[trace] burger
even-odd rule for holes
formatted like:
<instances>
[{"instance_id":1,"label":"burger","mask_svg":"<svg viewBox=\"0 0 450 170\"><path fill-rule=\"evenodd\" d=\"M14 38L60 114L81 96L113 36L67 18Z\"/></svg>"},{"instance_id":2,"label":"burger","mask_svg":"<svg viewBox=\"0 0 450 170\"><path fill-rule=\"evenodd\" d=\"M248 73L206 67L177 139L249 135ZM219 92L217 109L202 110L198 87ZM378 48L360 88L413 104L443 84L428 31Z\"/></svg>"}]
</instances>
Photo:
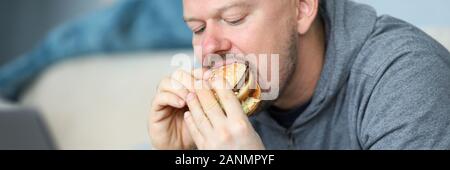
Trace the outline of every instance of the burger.
<instances>
[{"instance_id":1,"label":"burger","mask_svg":"<svg viewBox=\"0 0 450 170\"><path fill-rule=\"evenodd\" d=\"M217 78L219 76L224 78L232 88L235 95L240 102L244 112L247 116L251 116L255 112L259 105L261 101L261 88L256 79L255 73L253 73L249 68L250 65L236 62L235 63L223 66L212 70L212 74L211 79Z\"/></svg>"}]
</instances>

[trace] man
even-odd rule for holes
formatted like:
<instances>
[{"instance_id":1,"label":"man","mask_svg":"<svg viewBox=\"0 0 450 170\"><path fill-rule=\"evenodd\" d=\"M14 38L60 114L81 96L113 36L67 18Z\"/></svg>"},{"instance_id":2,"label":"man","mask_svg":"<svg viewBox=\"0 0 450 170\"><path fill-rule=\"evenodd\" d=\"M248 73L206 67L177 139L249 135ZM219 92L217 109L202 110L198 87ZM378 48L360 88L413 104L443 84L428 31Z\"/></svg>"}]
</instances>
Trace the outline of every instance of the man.
<instances>
[{"instance_id":1,"label":"man","mask_svg":"<svg viewBox=\"0 0 450 170\"><path fill-rule=\"evenodd\" d=\"M261 0L184 0L184 17L187 24L192 30L194 50L202 52L201 61L213 54L279 54L279 80L280 94L276 100L263 102L260 113L248 118L244 115L238 101L231 90L218 86L225 83L223 79L210 80L210 71L196 69L192 74L178 70L173 76L162 80L152 104L152 108L149 120L149 131L154 148L159 149L355 149L450 149L450 74L450 54L446 49L418 29L409 24L389 16L378 16L371 7L345 0L285 0L281 1ZM205 88L192 88L192 81L201 82ZM213 91L217 93L217 101L214 96ZM223 110L218 103L224 105Z\"/></svg>"}]
</instances>

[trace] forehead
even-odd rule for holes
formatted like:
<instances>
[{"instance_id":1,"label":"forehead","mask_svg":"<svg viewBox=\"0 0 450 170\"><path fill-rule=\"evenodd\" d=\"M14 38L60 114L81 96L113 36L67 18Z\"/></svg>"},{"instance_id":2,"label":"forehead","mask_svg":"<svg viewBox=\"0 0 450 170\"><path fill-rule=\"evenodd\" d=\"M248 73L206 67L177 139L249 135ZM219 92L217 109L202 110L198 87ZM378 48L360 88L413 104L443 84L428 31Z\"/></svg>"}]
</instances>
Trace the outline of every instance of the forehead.
<instances>
[{"instance_id":1,"label":"forehead","mask_svg":"<svg viewBox=\"0 0 450 170\"><path fill-rule=\"evenodd\" d=\"M248 8L262 2L267 0L183 0L184 15L185 17L196 16L204 16L216 14L222 12L227 9L235 7Z\"/></svg>"},{"instance_id":2,"label":"forehead","mask_svg":"<svg viewBox=\"0 0 450 170\"><path fill-rule=\"evenodd\" d=\"M209 16L218 14L234 7L238 7L250 9L251 8L264 8L265 10L280 11L278 10L284 11L290 8L295 6L295 0L183 0L184 16L187 17Z\"/></svg>"}]
</instances>

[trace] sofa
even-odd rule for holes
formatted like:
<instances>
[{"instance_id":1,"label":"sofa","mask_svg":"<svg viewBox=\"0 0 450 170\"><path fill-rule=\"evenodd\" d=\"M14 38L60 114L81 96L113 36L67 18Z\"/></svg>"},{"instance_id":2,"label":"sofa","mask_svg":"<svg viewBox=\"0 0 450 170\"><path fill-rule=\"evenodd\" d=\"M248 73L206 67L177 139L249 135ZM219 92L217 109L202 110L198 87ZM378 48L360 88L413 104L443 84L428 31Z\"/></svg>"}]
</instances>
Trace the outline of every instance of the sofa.
<instances>
[{"instance_id":1,"label":"sofa","mask_svg":"<svg viewBox=\"0 0 450 170\"><path fill-rule=\"evenodd\" d=\"M108 55L85 56L59 63L46 70L27 90L20 101L22 106L37 109L42 115L47 123L53 138L59 149L151 149L147 128L147 117L149 113L150 103L160 79L164 76L168 76L177 67L171 67L171 56L180 53L189 54L190 50L177 50L173 51L148 53L144 52Z\"/></svg>"}]
</instances>

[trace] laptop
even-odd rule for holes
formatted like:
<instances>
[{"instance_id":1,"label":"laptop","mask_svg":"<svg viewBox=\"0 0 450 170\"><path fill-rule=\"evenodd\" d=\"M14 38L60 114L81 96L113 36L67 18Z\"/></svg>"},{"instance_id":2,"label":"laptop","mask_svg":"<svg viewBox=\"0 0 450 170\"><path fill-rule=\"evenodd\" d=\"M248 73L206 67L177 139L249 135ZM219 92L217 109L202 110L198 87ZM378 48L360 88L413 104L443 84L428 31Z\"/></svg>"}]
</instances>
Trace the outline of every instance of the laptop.
<instances>
[{"instance_id":1,"label":"laptop","mask_svg":"<svg viewBox=\"0 0 450 170\"><path fill-rule=\"evenodd\" d=\"M30 109L18 108L20 109L14 109L0 110L0 150L53 150L57 149L56 145L52 139L44 121L39 113Z\"/></svg>"}]
</instances>

